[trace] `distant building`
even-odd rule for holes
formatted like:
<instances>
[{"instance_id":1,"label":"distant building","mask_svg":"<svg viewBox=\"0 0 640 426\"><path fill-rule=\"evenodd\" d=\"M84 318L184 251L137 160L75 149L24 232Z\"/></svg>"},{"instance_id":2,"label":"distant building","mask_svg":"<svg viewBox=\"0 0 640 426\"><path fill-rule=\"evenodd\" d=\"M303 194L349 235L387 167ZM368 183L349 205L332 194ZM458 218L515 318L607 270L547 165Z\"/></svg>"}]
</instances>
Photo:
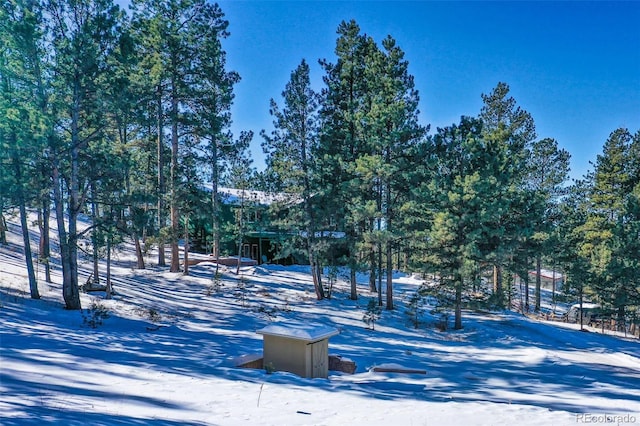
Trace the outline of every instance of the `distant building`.
<instances>
[{"instance_id":1,"label":"distant building","mask_svg":"<svg viewBox=\"0 0 640 426\"><path fill-rule=\"evenodd\" d=\"M271 193L263 191L222 187L217 189L223 204L223 210L227 210L228 221L233 219L242 206L244 227L241 257L255 260L258 264L267 263L292 264L299 263L300 259L296 259L294 254L282 255L281 248L282 241L290 235L274 226L269 207L274 203L287 201L288 197L284 194ZM233 240L226 244L229 253L237 255L237 245Z\"/></svg>"},{"instance_id":2,"label":"distant building","mask_svg":"<svg viewBox=\"0 0 640 426\"><path fill-rule=\"evenodd\" d=\"M290 209L302 208L301 200L290 194L276 193L255 190L224 187L217 187L221 204L219 208L221 236L220 256L238 256L237 230L240 219L240 212L242 212L242 243L240 253L242 258L254 260L257 264L274 263L287 265L296 264L308 264L306 253L290 244L292 239L304 240L307 235L303 229L283 228L280 216ZM332 254L338 259L346 253L346 248L335 241L344 240L345 233L335 230L337 221L320 224L324 229L315 233L316 240L332 240ZM195 233L192 244L194 249L204 252L210 252L211 224L205 221ZM211 193L211 186L203 186L202 190ZM271 208L278 203L278 208Z\"/></svg>"},{"instance_id":3,"label":"distant building","mask_svg":"<svg viewBox=\"0 0 640 426\"><path fill-rule=\"evenodd\" d=\"M562 290L563 285L564 281L564 275L558 271L554 271L545 269L540 270L541 283L541 287L546 289L559 291ZM530 284L534 284L536 281L537 273L534 269L533 271L529 271L529 280Z\"/></svg>"}]
</instances>

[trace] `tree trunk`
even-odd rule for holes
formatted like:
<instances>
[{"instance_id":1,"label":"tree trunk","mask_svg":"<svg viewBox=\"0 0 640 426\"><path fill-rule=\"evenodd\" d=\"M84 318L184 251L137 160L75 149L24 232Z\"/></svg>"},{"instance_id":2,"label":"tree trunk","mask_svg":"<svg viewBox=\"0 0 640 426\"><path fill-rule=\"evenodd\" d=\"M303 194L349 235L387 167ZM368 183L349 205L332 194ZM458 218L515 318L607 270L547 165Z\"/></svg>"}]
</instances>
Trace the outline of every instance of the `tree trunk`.
<instances>
[{"instance_id":1,"label":"tree trunk","mask_svg":"<svg viewBox=\"0 0 640 426\"><path fill-rule=\"evenodd\" d=\"M323 286L322 275L323 268L321 263L317 260L315 261L316 265L316 274L318 283L318 287L319 287L322 293L321 293L323 298L329 297L330 299L331 295L331 290L330 288L328 293L326 293Z\"/></svg>"},{"instance_id":2,"label":"tree trunk","mask_svg":"<svg viewBox=\"0 0 640 426\"><path fill-rule=\"evenodd\" d=\"M6 220L2 212L0 210L0 244L4 244L5 245L7 244L7 240L6 235L7 227Z\"/></svg>"},{"instance_id":3,"label":"tree trunk","mask_svg":"<svg viewBox=\"0 0 640 426\"><path fill-rule=\"evenodd\" d=\"M322 283L322 269L317 255L316 257L316 228L315 217L311 200L311 194L312 190L309 175L309 170L307 154L307 140L306 123L303 123L303 127L301 140L300 157L300 162L303 174L303 195L306 230L307 246L308 254L311 270L314 287L318 301L326 297ZM353 291L351 295L353 299Z\"/></svg>"},{"instance_id":4,"label":"tree trunk","mask_svg":"<svg viewBox=\"0 0 640 426\"><path fill-rule=\"evenodd\" d=\"M73 310L77 310L81 309L79 290L77 284L77 273L75 280L72 277L73 269L70 252L70 244L64 219L64 211L62 195L61 184L58 167L54 165L52 171L53 182L54 204L58 229L61 262L63 281L63 295L66 309Z\"/></svg>"},{"instance_id":5,"label":"tree trunk","mask_svg":"<svg viewBox=\"0 0 640 426\"><path fill-rule=\"evenodd\" d=\"M625 331L626 334L626 324L625 311L625 307L626 306L622 305L618 307L617 318L617 331L621 332Z\"/></svg>"},{"instance_id":6,"label":"tree trunk","mask_svg":"<svg viewBox=\"0 0 640 426\"><path fill-rule=\"evenodd\" d=\"M39 299L40 297L34 269L32 254L31 250L27 216L26 208L24 198L20 196L20 215L23 238L25 257L28 275L31 299Z\"/></svg>"},{"instance_id":7,"label":"tree trunk","mask_svg":"<svg viewBox=\"0 0 640 426\"><path fill-rule=\"evenodd\" d=\"M556 294L556 276L555 261L554 263L552 275L552 302L554 310L555 312Z\"/></svg>"},{"instance_id":8,"label":"tree trunk","mask_svg":"<svg viewBox=\"0 0 640 426\"><path fill-rule=\"evenodd\" d=\"M50 249L50 227L49 223L50 215L50 204L49 195L47 192L47 196L43 196L42 203L42 208L39 212L40 217L39 222L40 239L39 248L40 258L45 267L45 280L48 284L52 282L51 277L50 258L51 254Z\"/></svg>"},{"instance_id":9,"label":"tree trunk","mask_svg":"<svg viewBox=\"0 0 640 426\"><path fill-rule=\"evenodd\" d=\"M454 329L457 330L462 329L462 315L461 311L462 299L462 292L463 280L461 276L457 274L456 278L455 299L455 312Z\"/></svg>"},{"instance_id":10,"label":"tree trunk","mask_svg":"<svg viewBox=\"0 0 640 426\"><path fill-rule=\"evenodd\" d=\"M140 238L135 230L133 233L133 238L135 246L136 256L136 268L139 269L145 269L144 255L143 254L140 239Z\"/></svg>"},{"instance_id":11,"label":"tree trunk","mask_svg":"<svg viewBox=\"0 0 640 426\"><path fill-rule=\"evenodd\" d=\"M28 222L24 189L21 160L18 156L18 153L14 151L12 157L13 167L16 183L16 194L19 205L21 226L22 230L25 258L28 275L31 299L40 299L35 273L30 243L30 238L28 226ZM15 138L10 142L12 142L14 146L17 144Z\"/></svg>"},{"instance_id":12,"label":"tree trunk","mask_svg":"<svg viewBox=\"0 0 640 426\"><path fill-rule=\"evenodd\" d=\"M508 293L508 298L507 305L510 309L513 305L513 297L516 286L516 274L512 274L512 280L510 284L510 290Z\"/></svg>"},{"instance_id":13,"label":"tree trunk","mask_svg":"<svg viewBox=\"0 0 640 426\"><path fill-rule=\"evenodd\" d=\"M391 242L387 240L386 247L386 291L386 304L387 302L386 310L394 310L393 291L393 276L392 253L392 249Z\"/></svg>"},{"instance_id":14,"label":"tree trunk","mask_svg":"<svg viewBox=\"0 0 640 426\"><path fill-rule=\"evenodd\" d=\"M500 265L494 264L494 272L493 279L494 295L496 302L499 307L502 307L504 303L503 291L502 274L502 270Z\"/></svg>"},{"instance_id":15,"label":"tree trunk","mask_svg":"<svg viewBox=\"0 0 640 426\"><path fill-rule=\"evenodd\" d=\"M382 294L382 244L378 235L376 246L377 254L377 269L378 291L378 304L380 307L383 305ZM376 204L377 210L380 214L382 212L382 185L379 178L376 178L377 183ZM379 215L377 219L377 230L379 234L382 229L382 222L381 215Z\"/></svg>"},{"instance_id":16,"label":"tree trunk","mask_svg":"<svg viewBox=\"0 0 640 426\"><path fill-rule=\"evenodd\" d=\"M16 162L16 173L18 197L19 202L20 218L23 237L24 250L29 282L30 294L31 298L39 300L40 296L36 279L35 274L29 236L28 221L24 195L22 185L21 169Z\"/></svg>"},{"instance_id":17,"label":"tree trunk","mask_svg":"<svg viewBox=\"0 0 640 426\"><path fill-rule=\"evenodd\" d=\"M107 238L107 253L106 276L106 299L111 299L112 297L111 269L111 229Z\"/></svg>"},{"instance_id":18,"label":"tree trunk","mask_svg":"<svg viewBox=\"0 0 640 426\"><path fill-rule=\"evenodd\" d=\"M215 259L217 264L219 260L220 252L220 230L219 232L220 224L218 206L218 181L219 177L218 168L218 152L217 145L214 140L212 143L212 199L211 197L212 205L212 254Z\"/></svg>"},{"instance_id":19,"label":"tree trunk","mask_svg":"<svg viewBox=\"0 0 640 426\"><path fill-rule=\"evenodd\" d=\"M91 187L91 212L92 224L94 227L92 230L91 236L93 253L92 252L93 264L93 283L98 286L100 282L99 271L99 244L97 238L97 227L96 229L98 214L98 207L96 201L97 194L96 193L96 187L95 182L91 182L90 189Z\"/></svg>"},{"instance_id":20,"label":"tree trunk","mask_svg":"<svg viewBox=\"0 0 640 426\"><path fill-rule=\"evenodd\" d=\"M524 282L524 286L525 294L524 303L525 301L524 310L525 314L528 314L530 310L529 301L529 276L528 271L525 271Z\"/></svg>"},{"instance_id":21,"label":"tree trunk","mask_svg":"<svg viewBox=\"0 0 640 426\"><path fill-rule=\"evenodd\" d=\"M393 270L392 237L391 239L392 231L392 214L391 205L392 201L391 196L391 190L390 183L387 183L386 192L386 228L387 236L385 244L386 250L386 282L387 290L386 299L387 303L386 310L394 310L393 293ZM388 152L387 154L387 161L390 161Z\"/></svg>"},{"instance_id":22,"label":"tree trunk","mask_svg":"<svg viewBox=\"0 0 640 426\"><path fill-rule=\"evenodd\" d=\"M352 263L350 269L350 299L353 300L357 300L358 297L357 292L357 287L356 268L352 261Z\"/></svg>"},{"instance_id":23,"label":"tree trunk","mask_svg":"<svg viewBox=\"0 0 640 426\"><path fill-rule=\"evenodd\" d=\"M236 271L236 275L238 275L240 274L242 259L242 244L243 246L242 238L240 238L238 242L238 254Z\"/></svg>"},{"instance_id":24,"label":"tree trunk","mask_svg":"<svg viewBox=\"0 0 640 426\"><path fill-rule=\"evenodd\" d=\"M179 272L180 270L179 248L177 235L178 229L178 212L177 205L173 204L170 208L171 222L171 235L170 239L171 243L171 257L170 272Z\"/></svg>"},{"instance_id":25,"label":"tree trunk","mask_svg":"<svg viewBox=\"0 0 640 426\"><path fill-rule=\"evenodd\" d=\"M370 269L369 282L370 292L377 292L376 277L376 264L375 245L372 243L369 252L369 259Z\"/></svg>"},{"instance_id":26,"label":"tree trunk","mask_svg":"<svg viewBox=\"0 0 640 426\"><path fill-rule=\"evenodd\" d=\"M179 146L178 133L178 109L177 84L174 77L172 84L172 93L171 100L172 104L171 123L171 140L170 195L170 211L171 233L170 239L171 245L171 259L170 272L180 272L178 239L179 231L178 202L178 150Z\"/></svg>"},{"instance_id":27,"label":"tree trunk","mask_svg":"<svg viewBox=\"0 0 640 426\"><path fill-rule=\"evenodd\" d=\"M535 312L540 312L541 304L541 257L538 255L536 258L536 277L535 300Z\"/></svg>"},{"instance_id":28,"label":"tree trunk","mask_svg":"<svg viewBox=\"0 0 640 426\"><path fill-rule=\"evenodd\" d=\"M321 268L315 254L315 240L313 235L314 231L310 224L311 219L308 207L306 208L307 212L306 242L308 255L314 288L316 294L317 300L321 300L325 298L325 292L322 283ZM305 205L309 206L309 201L305 200Z\"/></svg>"},{"instance_id":29,"label":"tree trunk","mask_svg":"<svg viewBox=\"0 0 640 426\"><path fill-rule=\"evenodd\" d=\"M189 275L189 254L188 256L189 250L189 218L188 214L185 218L184 235L184 258L183 275Z\"/></svg>"},{"instance_id":30,"label":"tree trunk","mask_svg":"<svg viewBox=\"0 0 640 426\"><path fill-rule=\"evenodd\" d=\"M321 300L325 297L323 288L320 281L316 262L315 257L313 253L313 249L311 247L311 243L309 238L307 238L308 254L310 267L310 271L312 276L312 279L317 300Z\"/></svg>"},{"instance_id":31,"label":"tree trunk","mask_svg":"<svg viewBox=\"0 0 640 426\"><path fill-rule=\"evenodd\" d=\"M67 251L69 258L69 287L66 291L63 287L67 309L80 310L81 306L79 294L78 277L77 240L78 235L77 228L77 218L81 208L79 173L80 131L79 127L80 115L79 101L76 101L72 111L71 132L71 156L70 160L71 170L69 185L69 200L67 208L68 212L68 221L69 225L67 239ZM80 95L80 87L74 87L74 97L77 99Z\"/></svg>"},{"instance_id":32,"label":"tree trunk","mask_svg":"<svg viewBox=\"0 0 640 426\"><path fill-rule=\"evenodd\" d=\"M377 269L378 291L378 305L381 306L383 305L382 294L382 287L383 289L382 282L382 246L379 240L377 246L377 259L378 257L377 265ZM378 228L380 230L380 224Z\"/></svg>"},{"instance_id":33,"label":"tree trunk","mask_svg":"<svg viewBox=\"0 0 640 426\"><path fill-rule=\"evenodd\" d=\"M162 230L165 226L164 219L164 203L165 189L164 166L164 139L163 141L164 126L162 102L162 90L161 85L158 85L157 94L157 133L158 131L157 140L158 184L158 204L157 209L158 233L158 266L165 267L166 263L164 243L164 239L162 235Z\"/></svg>"},{"instance_id":34,"label":"tree trunk","mask_svg":"<svg viewBox=\"0 0 640 426\"><path fill-rule=\"evenodd\" d=\"M579 308L580 326L580 330L584 330L583 319L583 286L581 283L579 290Z\"/></svg>"},{"instance_id":35,"label":"tree trunk","mask_svg":"<svg viewBox=\"0 0 640 426\"><path fill-rule=\"evenodd\" d=\"M238 222L238 256L237 263L236 276L240 274L241 265L242 257L242 249L244 233L244 200L245 192L244 194L244 187L241 195L240 208Z\"/></svg>"}]
</instances>

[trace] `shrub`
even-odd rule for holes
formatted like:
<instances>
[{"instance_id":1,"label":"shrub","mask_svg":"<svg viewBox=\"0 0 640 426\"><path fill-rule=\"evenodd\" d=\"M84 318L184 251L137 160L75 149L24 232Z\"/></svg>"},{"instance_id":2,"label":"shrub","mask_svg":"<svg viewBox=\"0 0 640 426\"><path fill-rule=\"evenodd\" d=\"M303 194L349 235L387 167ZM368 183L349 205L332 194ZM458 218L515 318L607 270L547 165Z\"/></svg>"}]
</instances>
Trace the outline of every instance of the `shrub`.
<instances>
[{"instance_id":1,"label":"shrub","mask_svg":"<svg viewBox=\"0 0 640 426\"><path fill-rule=\"evenodd\" d=\"M424 309L424 299L422 295L417 291L412 294L409 300L406 311L405 312L415 329L419 327Z\"/></svg>"},{"instance_id":2,"label":"shrub","mask_svg":"<svg viewBox=\"0 0 640 426\"><path fill-rule=\"evenodd\" d=\"M103 324L105 319L109 318L110 314L108 308L103 305L97 301L93 301L89 309L80 311L83 317L83 323L94 329Z\"/></svg>"},{"instance_id":3,"label":"shrub","mask_svg":"<svg viewBox=\"0 0 640 426\"><path fill-rule=\"evenodd\" d=\"M212 278L212 284L207 287L206 292L206 296L210 296L215 293L219 293L220 292L223 285L222 281L221 279L222 275L219 271L217 272L216 272Z\"/></svg>"},{"instance_id":4,"label":"shrub","mask_svg":"<svg viewBox=\"0 0 640 426\"><path fill-rule=\"evenodd\" d=\"M373 330L375 330L375 323L380 317L382 311L375 298L371 298L368 303L367 308L364 314L362 319L364 323Z\"/></svg>"},{"instance_id":5,"label":"shrub","mask_svg":"<svg viewBox=\"0 0 640 426\"><path fill-rule=\"evenodd\" d=\"M160 321L161 320L161 316L157 311L157 310L153 308L149 308L147 312L148 319L155 323Z\"/></svg>"}]
</instances>

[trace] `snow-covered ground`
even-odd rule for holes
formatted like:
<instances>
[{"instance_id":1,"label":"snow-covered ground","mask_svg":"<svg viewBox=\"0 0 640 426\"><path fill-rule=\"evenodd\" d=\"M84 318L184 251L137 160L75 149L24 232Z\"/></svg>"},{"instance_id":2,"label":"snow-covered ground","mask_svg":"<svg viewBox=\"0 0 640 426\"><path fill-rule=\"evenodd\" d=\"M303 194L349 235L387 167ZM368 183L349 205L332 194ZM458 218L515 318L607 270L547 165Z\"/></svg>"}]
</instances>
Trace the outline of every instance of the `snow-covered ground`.
<instances>
[{"instance_id":1,"label":"snow-covered ground","mask_svg":"<svg viewBox=\"0 0 640 426\"><path fill-rule=\"evenodd\" d=\"M435 318L426 313L420 329L414 329L404 312L407 300L420 282L398 273L395 283L397 310L383 313L373 332L361 321L370 296L365 279L359 288L360 300L349 301L346 283L337 283L331 300L316 302L307 268L270 265L243 269L243 281L230 270L224 270L218 287L213 281L214 264L206 262L190 267L190 277L153 267L135 271L132 250L126 245L116 257L113 272L116 295L113 300L104 300L101 293L82 294L83 312L63 310L59 268L54 268L53 284L44 284L42 268L39 273L41 300L30 300L22 255L20 233L15 220L10 219L9 246L0 246L0 425L47 424L84 425L516 425L640 424L640 344L635 340L578 331L566 325L537 322L514 313L464 313L464 330L441 332L434 327ZM356 375L330 371L329 379L304 379L289 373L237 368L234 361L243 356L262 352L262 336L255 331L274 322L310 321L340 329L340 334L330 338L329 351L357 362ZM373 367L387 365L427 371L425 375L372 372ZM90 311L92 304L107 310L110 316L94 329L86 323L101 309ZM92 263L87 258L80 262L84 278L89 274Z\"/></svg>"}]
</instances>

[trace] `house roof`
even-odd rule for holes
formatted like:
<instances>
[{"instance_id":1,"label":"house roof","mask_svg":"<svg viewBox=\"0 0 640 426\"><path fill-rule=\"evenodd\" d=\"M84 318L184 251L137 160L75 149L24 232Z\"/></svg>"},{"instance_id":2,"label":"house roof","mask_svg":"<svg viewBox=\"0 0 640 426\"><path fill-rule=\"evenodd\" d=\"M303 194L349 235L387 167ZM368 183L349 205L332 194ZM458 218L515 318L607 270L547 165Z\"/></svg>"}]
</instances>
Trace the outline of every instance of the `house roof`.
<instances>
[{"instance_id":1,"label":"house roof","mask_svg":"<svg viewBox=\"0 0 640 426\"><path fill-rule=\"evenodd\" d=\"M242 189L227 187L218 187L218 193L220 196L223 203L228 204L240 204L243 200L246 202L254 202L254 203L267 206L279 202L283 203L288 202L297 203L298 196L294 194L290 194L279 192L271 192L248 189ZM205 183L202 188L208 192L212 191L212 183Z\"/></svg>"},{"instance_id":2,"label":"house roof","mask_svg":"<svg viewBox=\"0 0 640 426\"><path fill-rule=\"evenodd\" d=\"M543 278L549 279L562 280L564 275L557 271L553 272L555 271L545 269L541 269L540 272L540 276ZM529 274L534 276L538 274L536 272L534 269L533 271L529 271Z\"/></svg>"}]
</instances>

